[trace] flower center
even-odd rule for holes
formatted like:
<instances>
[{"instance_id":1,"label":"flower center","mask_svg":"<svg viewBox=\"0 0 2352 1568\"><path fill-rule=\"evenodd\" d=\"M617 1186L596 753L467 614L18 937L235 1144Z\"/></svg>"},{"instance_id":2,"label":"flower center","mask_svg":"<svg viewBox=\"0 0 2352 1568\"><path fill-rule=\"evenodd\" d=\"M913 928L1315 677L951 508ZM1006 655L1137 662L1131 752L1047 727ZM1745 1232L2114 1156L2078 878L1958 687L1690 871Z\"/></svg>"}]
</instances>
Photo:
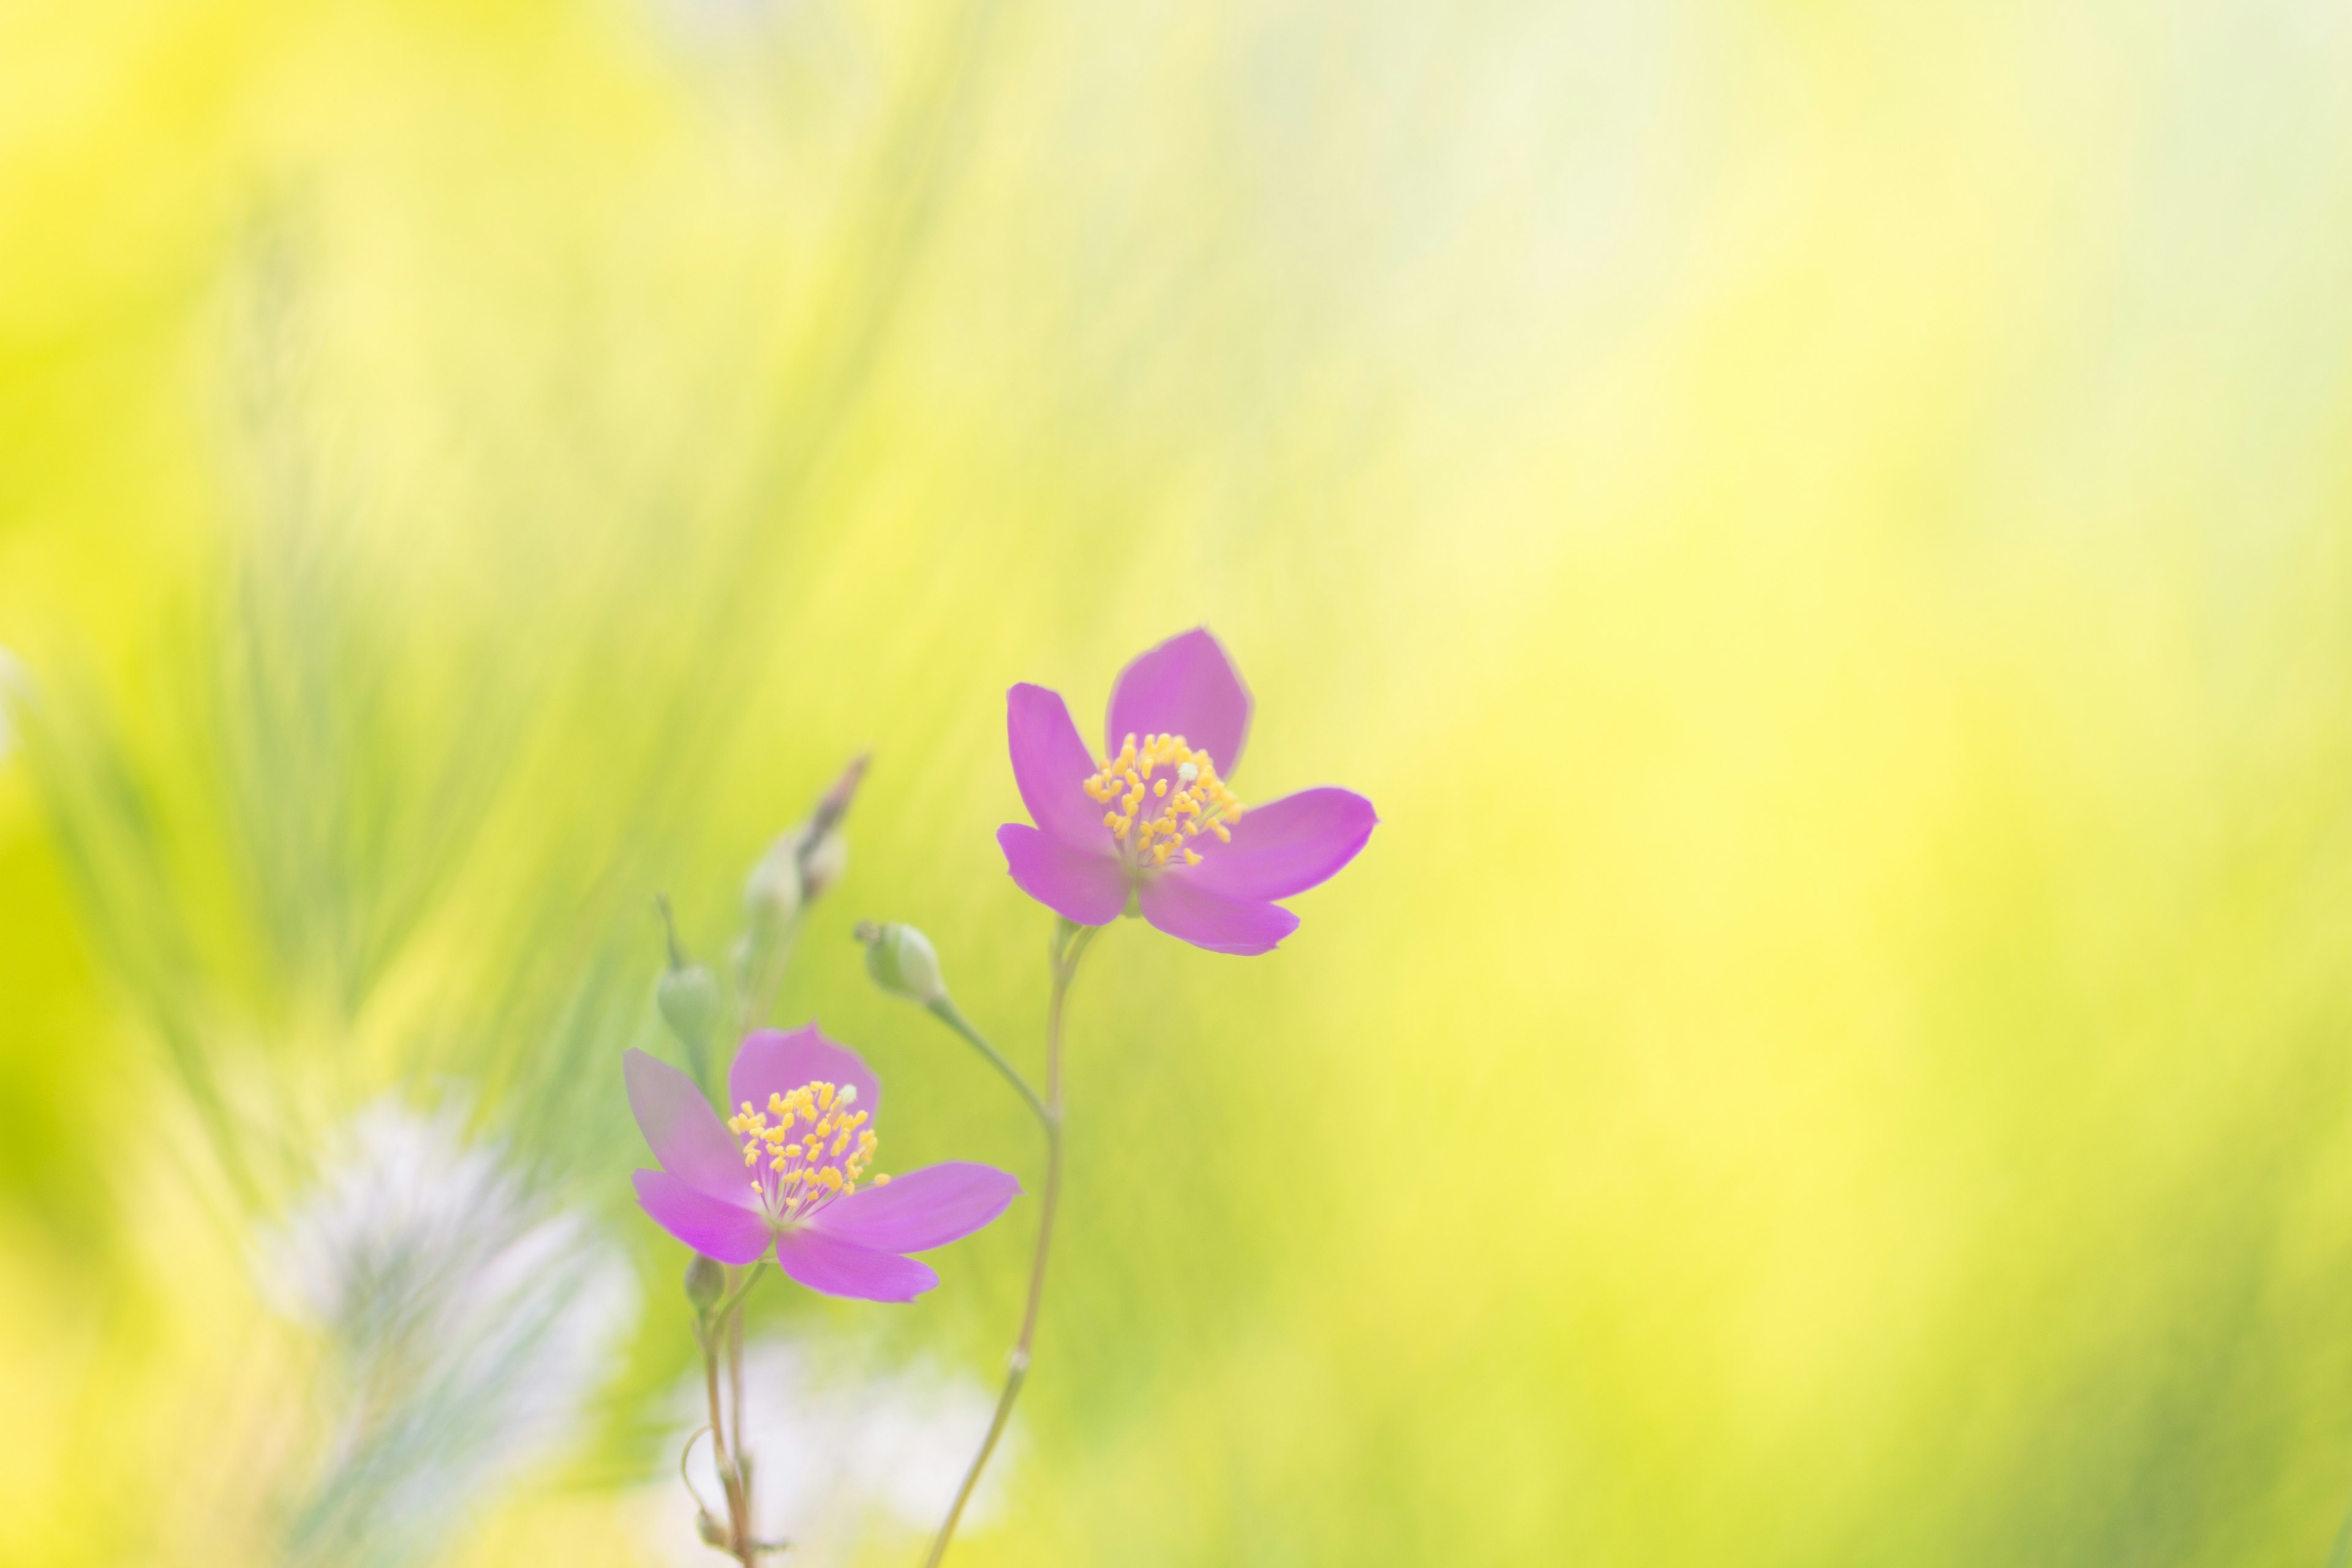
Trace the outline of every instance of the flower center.
<instances>
[{"instance_id":1,"label":"flower center","mask_svg":"<svg viewBox=\"0 0 2352 1568\"><path fill-rule=\"evenodd\" d=\"M1118 842L1122 858L1135 869L1200 864L1203 856L1191 843L1204 832L1222 843L1231 841L1228 824L1240 820L1246 808L1218 776L1211 755L1190 747L1181 735L1154 734L1142 737L1127 735L1116 758L1098 762L1097 772L1084 784L1088 796L1108 807L1103 820Z\"/></svg>"},{"instance_id":2,"label":"flower center","mask_svg":"<svg viewBox=\"0 0 2352 1568\"><path fill-rule=\"evenodd\" d=\"M850 1109L856 1097L856 1087L812 1080L787 1093L772 1093L764 1111L746 1100L726 1125L742 1142L744 1164L755 1172L751 1184L772 1225L786 1226L803 1220L835 1198L855 1191L878 1144L877 1135L866 1127L870 1113ZM877 1175L876 1185L887 1184L888 1175Z\"/></svg>"}]
</instances>

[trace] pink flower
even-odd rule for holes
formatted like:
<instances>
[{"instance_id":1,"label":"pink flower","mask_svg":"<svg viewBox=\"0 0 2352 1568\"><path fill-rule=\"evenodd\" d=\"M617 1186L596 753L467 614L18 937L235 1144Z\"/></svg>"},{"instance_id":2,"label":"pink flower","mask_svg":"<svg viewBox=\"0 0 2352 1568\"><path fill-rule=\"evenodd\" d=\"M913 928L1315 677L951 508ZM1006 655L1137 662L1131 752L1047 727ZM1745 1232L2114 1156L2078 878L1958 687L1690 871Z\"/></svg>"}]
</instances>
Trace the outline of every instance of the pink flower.
<instances>
[{"instance_id":1,"label":"pink flower","mask_svg":"<svg viewBox=\"0 0 2352 1568\"><path fill-rule=\"evenodd\" d=\"M1378 819L1369 800L1343 789L1314 788L1245 808L1225 784L1246 739L1253 701L1223 649L1205 628L1195 628L1143 653L1122 670L1110 698L1104 754L1089 755L1058 692L1026 683L1010 689L1008 727L1013 770L1034 826L1008 823L997 832L1012 877L1024 891L1076 923L1102 926L1135 904L1155 928L1210 951L1238 954L1267 952L1297 926L1297 918L1272 900L1313 888L1336 873L1361 849Z\"/></svg>"},{"instance_id":2,"label":"pink flower","mask_svg":"<svg viewBox=\"0 0 2352 1568\"><path fill-rule=\"evenodd\" d=\"M855 1052L825 1039L813 1025L790 1032L764 1030L745 1037L730 1070L730 1097L738 1112L724 1125L688 1076L637 1050L625 1053L625 1078L634 1115L662 1168L634 1173L639 1204L659 1226L697 1251L731 1265L754 1262L772 1248L782 1270L803 1286L831 1295L876 1300L908 1301L939 1282L933 1269L901 1254L941 1247L983 1227L1022 1191L1013 1175L989 1166L956 1161L859 1184L878 1143L871 1125L881 1098L877 1078Z\"/></svg>"}]
</instances>

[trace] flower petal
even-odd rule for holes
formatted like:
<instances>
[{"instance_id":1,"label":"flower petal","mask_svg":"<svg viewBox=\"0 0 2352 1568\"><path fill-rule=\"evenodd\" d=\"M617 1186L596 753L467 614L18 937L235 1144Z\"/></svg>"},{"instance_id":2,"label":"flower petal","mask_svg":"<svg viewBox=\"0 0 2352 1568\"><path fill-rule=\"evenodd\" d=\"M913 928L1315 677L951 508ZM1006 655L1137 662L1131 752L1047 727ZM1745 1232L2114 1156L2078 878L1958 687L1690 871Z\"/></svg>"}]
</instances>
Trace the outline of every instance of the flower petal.
<instances>
[{"instance_id":1,"label":"flower petal","mask_svg":"<svg viewBox=\"0 0 2352 1568\"><path fill-rule=\"evenodd\" d=\"M687 1074L637 1049L625 1053L625 1076L633 1112L650 1149L665 1171L692 1187L723 1202L737 1205L748 1202L741 1148L730 1135L700 1089Z\"/></svg>"},{"instance_id":2,"label":"flower petal","mask_svg":"<svg viewBox=\"0 0 2352 1568\"><path fill-rule=\"evenodd\" d=\"M1298 926L1298 918L1279 906L1261 900L1226 897L1208 891L1176 875L1162 875L1144 884L1140 893L1142 912L1150 924L1162 931L1211 952L1251 956L1269 951Z\"/></svg>"},{"instance_id":3,"label":"flower petal","mask_svg":"<svg viewBox=\"0 0 2352 1568\"><path fill-rule=\"evenodd\" d=\"M1097 763L1081 740L1060 693L1027 683L1013 686L1008 693L1008 741L1013 770L1024 805L1036 826L1074 847L1093 848L1109 843L1108 829L1103 825L1104 807L1084 793L1084 783L1097 772Z\"/></svg>"},{"instance_id":4,"label":"flower petal","mask_svg":"<svg viewBox=\"0 0 2352 1568\"><path fill-rule=\"evenodd\" d=\"M1192 748L1208 752L1221 777L1230 778L1239 762L1250 722L1253 700L1223 648L1205 628L1194 628L1160 644L1132 660L1120 674L1109 701L1105 751L1114 754L1128 734L1173 733L1182 736Z\"/></svg>"},{"instance_id":5,"label":"flower petal","mask_svg":"<svg viewBox=\"0 0 2352 1568\"><path fill-rule=\"evenodd\" d=\"M826 1205L810 1219L811 1226L831 1237L868 1248L894 1253L921 1251L946 1245L974 1232L997 1217L1022 1191L1018 1179L1004 1171L976 1163L952 1162L929 1166L894 1177L887 1186L868 1186Z\"/></svg>"},{"instance_id":6,"label":"flower petal","mask_svg":"<svg viewBox=\"0 0 2352 1568\"><path fill-rule=\"evenodd\" d=\"M740 1207L699 1191L666 1172L637 1170L632 1174L641 1208L658 1225L693 1249L725 1263L742 1264L756 1260L766 1249L772 1234L763 1215L755 1209ZM748 1195L751 1184L747 1177L740 1184Z\"/></svg>"},{"instance_id":7,"label":"flower petal","mask_svg":"<svg viewBox=\"0 0 2352 1568\"><path fill-rule=\"evenodd\" d=\"M787 1275L808 1288L829 1295L879 1301L908 1301L939 1283L936 1273L921 1262L860 1247L808 1227L779 1233L776 1243L778 1262Z\"/></svg>"},{"instance_id":8,"label":"flower petal","mask_svg":"<svg viewBox=\"0 0 2352 1568\"><path fill-rule=\"evenodd\" d=\"M1221 845L1201 839L1207 850L1202 865L1176 873L1194 887L1224 896L1257 900L1279 899L1312 888L1338 872L1362 848L1378 819L1368 799L1343 789L1325 787L1306 790L1247 810L1231 828L1231 842Z\"/></svg>"},{"instance_id":9,"label":"flower petal","mask_svg":"<svg viewBox=\"0 0 2352 1568\"><path fill-rule=\"evenodd\" d=\"M814 1079L856 1088L856 1108L877 1116L881 1091L877 1078L856 1052L824 1037L813 1023L791 1031L761 1030L744 1037L730 1074L730 1105L740 1108L745 1101L764 1111L770 1095L786 1093Z\"/></svg>"},{"instance_id":10,"label":"flower petal","mask_svg":"<svg viewBox=\"0 0 2352 1568\"><path fill-rule=\"evenodd\" d=\"M1027 894L1078 924L1099 926L1117 919L1125 907L1129 889L1127 873L1113 856L1081 851L1025 825L1009 824L999 827L997 837L1013 879Z\"/></svg>"}]
</instances>

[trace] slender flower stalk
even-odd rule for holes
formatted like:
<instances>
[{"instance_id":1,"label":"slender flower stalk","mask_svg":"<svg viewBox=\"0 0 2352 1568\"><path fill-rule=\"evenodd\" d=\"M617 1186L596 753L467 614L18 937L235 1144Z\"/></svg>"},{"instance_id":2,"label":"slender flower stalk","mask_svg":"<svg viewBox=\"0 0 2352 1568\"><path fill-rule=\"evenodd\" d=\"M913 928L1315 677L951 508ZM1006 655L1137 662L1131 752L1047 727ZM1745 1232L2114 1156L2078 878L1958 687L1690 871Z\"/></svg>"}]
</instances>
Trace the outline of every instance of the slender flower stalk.
<instances>
[{"instance_id":1,"label":"slender flower stalk","mask_svg":"<svg viewBox=\"0 0 2352 1568\"><path fill-rule=\"evenodd\" d=\"M966 1506L1006 1427L1026 1374L1039 1316L1063 1175L1064 1154L1061 1065L1065 1004L1080 961L1099 928L1081 925L1064 918L1058 921L1050 958L1052 984L1047 1014L1045 1092L1042 1100L1006 1060L960 1016L940 1016L974 1045L1020 1089L1039 1119L1047 1144L1047 1170L1041 1199L1040 1220L1024 1315L1015 1344L1009 1357L1006 1379L989 1427L927 1556L924 1568L940 1568Z\"/></svg>"},{"instance_id":2,"label":"slender flower stalk","mask_svg":"<svg viewBox=\"0 0 2352 1568\"><path fill-rule=\"evenodd\" d=\"M758 1550L751 1533L747 1489L724 1434L725 1424L720 1399L719 1340L723 1330L718 1321L707 1322L701 1334L713 1450L729 1514L727 1536L728 1548L745 1568L755 1568Z\"/></svg>"},{"instance_id":3,"label":"slender flower stalk","mask_svg":"<svg viewBox=\"0 0 2352 1568\"><path fill-rule=\"evenodd\" d=\"M704 1355L705 1381L714 1455L730 1517L723 1548L746 1568L755 1568L760 1554L784 1550L786 1542L761 1542L754 1533L750 1457L742 1437L743 1401L740 1351L742 1331L741 1304L768 1266L764 1257L749 1267L727 1295L698 1321L697 1332ZM728 1365L734 1433L731 1445L723 1435L726 1428L719 1391L720 1341L729 1346Z\"/></svg>"},{"instance_id":4,"label":"slender flower stalk","mask_svg":"<svg viewBox=\"0 0 2352 1568\"><path fill-rule=\"evenodd\" d=\"M971 1025L950 998L943 997L927 1005L927 1009L976 1048L1020 1095L1051 1136L1059 1113L1045 1103L1020 1072Z\"/></svg>"}]
</instances>

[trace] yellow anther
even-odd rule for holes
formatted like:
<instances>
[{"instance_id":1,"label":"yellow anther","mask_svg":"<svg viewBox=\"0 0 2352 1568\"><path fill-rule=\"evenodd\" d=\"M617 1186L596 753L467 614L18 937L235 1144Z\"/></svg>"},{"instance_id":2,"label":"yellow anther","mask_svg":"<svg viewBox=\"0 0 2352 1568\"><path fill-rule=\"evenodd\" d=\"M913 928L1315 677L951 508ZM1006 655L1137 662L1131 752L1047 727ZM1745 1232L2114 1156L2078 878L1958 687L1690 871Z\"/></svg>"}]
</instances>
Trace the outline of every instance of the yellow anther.
<instances>
[{"instance_id":1,"label":"yellow anther","mask_svg":"<svg viewBox=\"0 0 2352 1568\"><path fill-rule=\"evenodd\" d=\"M1165 732L1125 736L1115 757L1097 760L1097 772L1084 782L1089 796L1109 806L1102 822L1121 846L1132 848L1128 863L1147 869L1171 865L1181 848L1184 866L1200 865L1203 858L1185 842L1208 830L1222 843L1231 843L1230 824L1242 818L1244 805L1217 775L1211 754L1191 747L1181 735ZM1175 779L1153 776L1162 767L1175 770Z\"/></svg>"},{"instance_id":2,"label":"yellow anther","mask_svg":"<svg viewBox=\"0 0 2352 1568\"><path fill-rule=\"evenodd\" d=\"M887 1173L877 1175L874 1179L874 1184L877 1186L884 1186L888 1184L892 1179Z\"/></svg>"},{"instance_id":3,"label":"yellow anther","mask_svg":"<svg viewBox=\"0 0 2352 1568\"><path fill-rule=\"evenodd\" d=\"M743 1163L747 1167L756 1163L760 1152L757 1144L747 1144L743 1151Z\"/></svg>"},{"instance_id":4,"label":"yellow anther","mask_svg":"<svg viewBox=\"0 0 2352 1568\"><path fill-rule=\"evenodd\" d=\"M803 1145L798 1142L794 1142L784 1147L782 1152L783 1155L797 1159L804 1153Z\"/></svg>"}]
</instances>

